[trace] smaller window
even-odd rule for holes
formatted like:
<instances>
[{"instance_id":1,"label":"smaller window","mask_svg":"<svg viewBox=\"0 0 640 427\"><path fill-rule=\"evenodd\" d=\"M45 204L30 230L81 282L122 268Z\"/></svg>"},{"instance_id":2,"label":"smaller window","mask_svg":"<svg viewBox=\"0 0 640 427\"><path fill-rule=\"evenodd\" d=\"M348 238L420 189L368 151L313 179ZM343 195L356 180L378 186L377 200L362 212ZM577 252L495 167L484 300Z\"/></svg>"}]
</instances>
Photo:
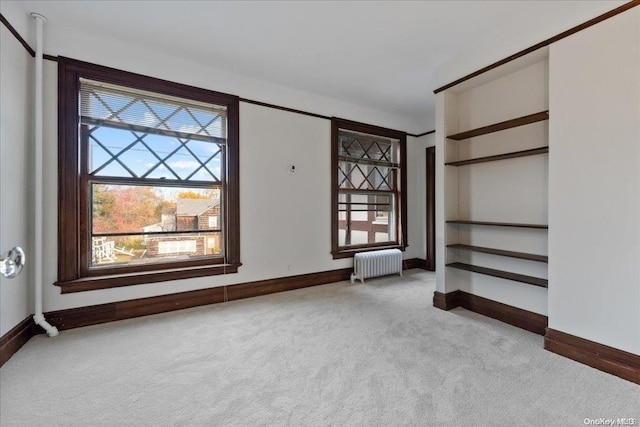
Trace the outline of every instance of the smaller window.
<instances>
[{"instance_id":1,"label":"smaller window","mask_svg":"<svg viewBox=\"0 0 640 427\"><path fill-rule=\"evenodd\" d=\"M332 253L335 258L350 257L356 252L384 248L395 247L404 249L406 245L406 172L404 166L406 162L406 134L397 131L333 118L332 123Z\"/></svg>"},{"instance_id":2,"label":"smaller window","mask_svg":"<svg viewBox=\"0 0 640 427\"><path fill-rule=\"evenodd\" d=\"M208 227L211 228L218 228L218 217L216 216L211 216L209 217L208 218Z\"/></svg>"}]
</instances>

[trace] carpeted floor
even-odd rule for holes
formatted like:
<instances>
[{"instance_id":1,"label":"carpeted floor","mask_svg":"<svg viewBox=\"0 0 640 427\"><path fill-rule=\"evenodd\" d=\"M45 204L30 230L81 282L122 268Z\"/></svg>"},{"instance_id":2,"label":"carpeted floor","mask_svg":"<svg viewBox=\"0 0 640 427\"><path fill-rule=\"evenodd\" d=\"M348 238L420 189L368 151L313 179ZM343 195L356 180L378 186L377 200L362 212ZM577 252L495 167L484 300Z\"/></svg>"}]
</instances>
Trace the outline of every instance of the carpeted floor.
<instances>
[{"instance_id":1,"label":"carpeted floor","mask_svg":"<svg viewBox=\"0 0 640 427\"><path fill-rule=\"evenodd\" d=\"M404 276L371 280L363 285L344 282L62 332L58 338L34 337L0 369L0 423L3 427L47 425L84 426L281 426L391 426L416 425L465 426L583 426L586 418L640 418L640 387L543 350L541 337L462 309L446 312L433 308L434 275L415 269Z\"/></svg>"}]
</instances>

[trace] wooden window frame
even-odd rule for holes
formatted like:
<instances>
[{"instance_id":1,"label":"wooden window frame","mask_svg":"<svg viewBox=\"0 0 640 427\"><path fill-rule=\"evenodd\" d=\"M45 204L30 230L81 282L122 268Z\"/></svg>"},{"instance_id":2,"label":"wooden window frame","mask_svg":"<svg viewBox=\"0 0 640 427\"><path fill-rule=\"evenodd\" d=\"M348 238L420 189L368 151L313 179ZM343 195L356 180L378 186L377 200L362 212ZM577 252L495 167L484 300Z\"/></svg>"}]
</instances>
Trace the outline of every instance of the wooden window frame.
<instances>
[{"instance_id":1,"label":"wooden window frame","mask_svg":"<svg viewBox=\"0 0 640 427\"><path fill-rule=\"evenodd\" d=\"M399 131L353 121L332 117L331 122L331 204L332 251L331 252L333 259L337 259L353 257L355 253L383 249L397 248L404 251L407 246L407 198L406 147L406 133ZM340 129L399 140L400 158L399 197L395 199L396 221L398 241L346 246L339 246L339 206L338 159L339 151L338 142Z\"/></svg>"},{"instance_id":2,"label":"wooden window frame","mask_svg":"<svg viewBox=\"0 0 640 427\"><path fill-rule=\"evenodd\" d=\"M63 293L84 290L92 290L222 274L236 273L240 265L239 188L239 97L124 71L59 56L58 61L58 279L55 285L60 286ZM88 203L86 199L88 191L83 188L83 175L81 169L78 102L80 78L104 82L147 91L220 105L227 107L227 174L224 180L222 193L224 209L222 222L226 224L224 246L225 259L213 258L163 263L122 268L88 269L88 257L83 251L82 239L87 239L89 231Z\"/></svg>"}]
</instances>

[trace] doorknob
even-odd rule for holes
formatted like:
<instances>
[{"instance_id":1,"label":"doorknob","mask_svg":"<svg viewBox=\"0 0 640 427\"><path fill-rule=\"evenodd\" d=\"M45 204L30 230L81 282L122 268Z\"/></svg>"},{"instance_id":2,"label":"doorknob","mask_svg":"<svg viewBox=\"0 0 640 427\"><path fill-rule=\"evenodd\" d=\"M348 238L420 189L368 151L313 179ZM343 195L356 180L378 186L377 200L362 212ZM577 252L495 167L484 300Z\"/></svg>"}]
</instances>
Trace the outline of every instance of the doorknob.
<instances>
[{"instance_id":1,"label":"doorknob","mask_svg":"<svg viewBox=\"0 0 640 427\"><path fill-rule=\"evenodd\" d=\"M14 278L21 273L25 264L26 260L25 254L22 248L17 246L12 249L3 255L0 259L0 274L9 279Z\"/></svg>"}]
</instances>

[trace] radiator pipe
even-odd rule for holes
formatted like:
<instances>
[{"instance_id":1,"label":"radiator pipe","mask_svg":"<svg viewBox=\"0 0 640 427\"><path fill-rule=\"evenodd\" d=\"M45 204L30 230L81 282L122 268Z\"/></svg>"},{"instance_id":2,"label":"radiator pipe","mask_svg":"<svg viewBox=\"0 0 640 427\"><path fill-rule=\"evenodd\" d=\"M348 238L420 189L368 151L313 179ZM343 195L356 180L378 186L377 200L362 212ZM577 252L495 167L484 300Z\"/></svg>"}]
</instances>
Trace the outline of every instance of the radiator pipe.
<instances>
[{"instance_id":1,"label":"radiator pipe","mask_svg":"<svg viewBox=\"0 0 640 427\"><path fill-rule=\"evenodd\" d=\"M44 317L42 300L43 296L42 279L43 255L43 28L46 18L38 13L30 13L36 23L35 81L35 96L34 119L35 127L34 146L35 202L35 234L34 257L35 313L33 317L34 322L45 330L48 336L53 337L58 335L58 329L47 322Z\"/></svg>"}]
</instances>

